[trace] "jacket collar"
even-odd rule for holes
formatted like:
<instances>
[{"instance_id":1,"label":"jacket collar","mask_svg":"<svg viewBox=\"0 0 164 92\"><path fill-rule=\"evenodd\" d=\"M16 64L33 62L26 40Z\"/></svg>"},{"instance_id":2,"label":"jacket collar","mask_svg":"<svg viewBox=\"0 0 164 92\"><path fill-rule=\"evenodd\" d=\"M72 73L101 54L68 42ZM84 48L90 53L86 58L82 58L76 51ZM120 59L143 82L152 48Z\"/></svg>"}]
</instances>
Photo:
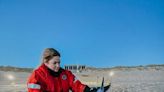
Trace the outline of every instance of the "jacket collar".
<instances>
[{"instance_id":1,"label":"jacket collar","mask_svg":"<svg viewBox=\"0 0 164 92\"><path fill-rule=\"evenodd\" d=\"M42 64L41 66L44 70L48 71L46 72L55 77L59 77L62 72L64 69L60 68L58 72L56 72L47 67L45 64Z\"/></svg>"}]
</instances>

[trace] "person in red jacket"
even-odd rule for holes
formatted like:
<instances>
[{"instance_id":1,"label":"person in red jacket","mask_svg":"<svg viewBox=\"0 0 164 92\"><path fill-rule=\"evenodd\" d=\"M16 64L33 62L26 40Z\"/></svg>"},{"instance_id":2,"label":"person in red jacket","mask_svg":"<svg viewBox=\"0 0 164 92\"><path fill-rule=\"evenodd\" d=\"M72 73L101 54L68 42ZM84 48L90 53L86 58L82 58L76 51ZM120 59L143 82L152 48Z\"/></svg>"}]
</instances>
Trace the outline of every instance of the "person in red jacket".
<instances>
[{"instance_id":1,"label":"person in red jacket","mask_svg":"<svg viewBox=\"0 0 164 92\"><path fill-rule=\"evenodd\" d=\"M34 70L28 79L27 84L28 92L69 92L69 90L72 90L72 92L96 92L97 90L97 88L92 89L86 85L81 83L71 72L60 67L60 62L61 64L60 57L60 53L56 50L53 48L46 48L43 53L42 58L42 63L38 68ZM108 86L104 87L105 91L110 87L110 83Z\"/></svg>"}]
</instances>

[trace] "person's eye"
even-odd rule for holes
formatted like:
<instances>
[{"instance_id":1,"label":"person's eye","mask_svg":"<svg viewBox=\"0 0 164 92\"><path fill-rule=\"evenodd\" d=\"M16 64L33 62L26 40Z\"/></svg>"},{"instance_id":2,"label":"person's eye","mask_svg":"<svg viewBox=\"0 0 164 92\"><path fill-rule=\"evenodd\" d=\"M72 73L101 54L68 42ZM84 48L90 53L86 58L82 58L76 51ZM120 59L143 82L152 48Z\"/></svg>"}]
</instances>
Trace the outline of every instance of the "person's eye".
<instances>
[{"instance_id":1,"label":"person's eye","mask_svg":"<svg viewBox=\"0 0 164 92\"><path fill-rule=\"evenodd\" d=\"M55 62L52 64L58 64L56 63L60 64L60 62Z\"/></svg>"},{"instance_id":2,"label":"person's eye","mask_svg":"<svg viewBox=\"0 0 164 92\"><path fill-rule=\"evenodd\" d=\"M55 64L56 64L56 62L52 63Z\"/></svg>"}]
</instances>

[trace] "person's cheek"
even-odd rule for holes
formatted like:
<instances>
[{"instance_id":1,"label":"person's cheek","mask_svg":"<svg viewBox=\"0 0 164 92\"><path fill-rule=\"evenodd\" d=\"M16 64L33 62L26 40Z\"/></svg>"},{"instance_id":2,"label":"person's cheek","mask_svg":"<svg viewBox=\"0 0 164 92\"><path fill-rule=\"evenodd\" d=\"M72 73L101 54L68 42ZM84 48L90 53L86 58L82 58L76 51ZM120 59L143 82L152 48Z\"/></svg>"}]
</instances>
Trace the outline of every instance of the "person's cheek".
<instances>
[{"instance_id":1,"label":"person's cheek","mask_svg":"<svg viewBox=\"0 0 164 92\"><path fill-rule=\"evenodd\" d=\"M56 67L53 65L51 65L51 68L54 69Z\"/></svg>"},{"instance_id":2,"label":"person's cheek","mask_svg":"<svg viewBox=\"0 0 164 92\"><path fill-rule=\"evenodd\" d=\"M57 69L55 70L59 70L60 66L58 63L55 68Z\"/></svg>"}]
</instances>

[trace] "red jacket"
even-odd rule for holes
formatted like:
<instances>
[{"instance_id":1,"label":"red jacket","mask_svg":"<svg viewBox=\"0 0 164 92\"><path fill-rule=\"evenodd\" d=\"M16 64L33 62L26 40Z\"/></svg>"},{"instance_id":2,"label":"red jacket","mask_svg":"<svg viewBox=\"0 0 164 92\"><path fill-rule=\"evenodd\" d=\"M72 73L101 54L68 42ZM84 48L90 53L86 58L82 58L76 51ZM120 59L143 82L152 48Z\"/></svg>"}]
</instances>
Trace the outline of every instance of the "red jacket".
<instances>
[{"instance_id":1,"label":"red jacket","mask_svg":"<svg viewBox=\"0 0 164 92\"><path fill-rule=\"evenodd\" d=\"M60 71L58 76L53 76L47 67L43 64L38 68L39 69L34 70L30 77L29 77L27 85L28 89L28 92L69 92L69 88L70 89L74 92L83 92L86 86L86 85L83 84L78 80L76 78L70 71L62 69L58 70Z\"/></svg>"}]
</instances>

